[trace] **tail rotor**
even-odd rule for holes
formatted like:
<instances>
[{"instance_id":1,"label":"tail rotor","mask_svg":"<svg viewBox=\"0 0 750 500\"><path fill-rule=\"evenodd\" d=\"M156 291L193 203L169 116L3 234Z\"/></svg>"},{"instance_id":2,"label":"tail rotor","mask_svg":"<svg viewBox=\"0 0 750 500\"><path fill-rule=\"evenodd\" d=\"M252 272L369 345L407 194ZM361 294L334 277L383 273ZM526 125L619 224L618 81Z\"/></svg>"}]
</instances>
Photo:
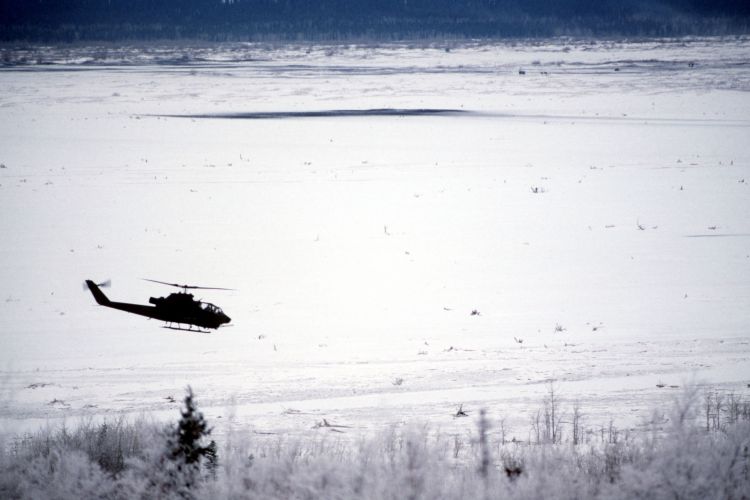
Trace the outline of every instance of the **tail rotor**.
<instances>
[{"instance_id":1,"label":"tail rotor","mask_svg":"<svg viewBox=\"0 0 750 500\"><path fill-rule=\"evenodd\" d=\"M111 286L111 279L108 279L104 281L99 283L96 283L97 286L101 288L110 288ZM85 280L82 284L82 288L84 291L88 291L89 289L88 285Z\"/></svg>"}]
</instances>

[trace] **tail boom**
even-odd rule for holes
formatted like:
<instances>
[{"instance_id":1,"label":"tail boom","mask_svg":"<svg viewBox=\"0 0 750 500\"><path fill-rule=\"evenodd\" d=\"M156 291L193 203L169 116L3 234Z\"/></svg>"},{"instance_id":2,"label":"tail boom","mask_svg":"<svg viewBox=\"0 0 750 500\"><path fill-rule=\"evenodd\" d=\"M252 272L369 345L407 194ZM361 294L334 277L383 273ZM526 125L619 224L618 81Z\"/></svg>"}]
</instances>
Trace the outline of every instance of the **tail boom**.
<instances>
[{"instance_id":1,"label":"tail boom","mask_svg":"<svg viewBox=\"0 0 750 500\"><path fill-rule=\"evenodd\" d=\"M101 290L97 284L91 280L86 280L86 284L94 297L96 301L99 305L108 306L112 303Z\"/></svg>"}]
</instances>

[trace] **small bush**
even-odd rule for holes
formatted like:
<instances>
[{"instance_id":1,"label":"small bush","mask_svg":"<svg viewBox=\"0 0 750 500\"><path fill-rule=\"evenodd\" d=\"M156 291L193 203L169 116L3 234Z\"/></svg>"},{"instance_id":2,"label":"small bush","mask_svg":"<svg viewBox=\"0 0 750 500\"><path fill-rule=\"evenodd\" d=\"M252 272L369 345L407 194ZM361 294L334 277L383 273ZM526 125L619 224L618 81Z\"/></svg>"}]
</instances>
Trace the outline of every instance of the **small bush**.
<instances>
[{"instance_id":1,"label":"small bush","mask_svg":"<svg viewBox=\"0 0 750 500\"><path fill-rule=\"evenodd\" d=\"M124 470L126 461L130 458L143 456L150 440L150 435L157 431L154 424L142 419L131 423L122 418L112 421L107 420L96 425L91 419L83 422L71 431L64 425L57 430L46 428L32 434L26 434L15 439L10 443L8 458L18 461L26 461L41 457L46 457L54 451L80 452L106 472L115 475Z\"/></svg>"}]
</instances>

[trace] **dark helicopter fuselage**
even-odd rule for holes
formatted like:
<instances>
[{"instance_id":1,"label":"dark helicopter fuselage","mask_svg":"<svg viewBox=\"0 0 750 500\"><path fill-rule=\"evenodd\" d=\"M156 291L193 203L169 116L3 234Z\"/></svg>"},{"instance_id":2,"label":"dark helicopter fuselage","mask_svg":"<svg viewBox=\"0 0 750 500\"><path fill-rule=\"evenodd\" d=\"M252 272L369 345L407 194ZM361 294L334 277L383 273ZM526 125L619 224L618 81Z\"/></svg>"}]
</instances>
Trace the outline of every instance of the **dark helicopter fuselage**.
<instances>
[{"instance_id":1,"label":"dark helicopter fuselage","mask_svg":"<svg viewBox=\"0 0 750 500\"><path fill-rule=\"evenodd\" d=\"M154 305L145 305L110 301L97 284L90 280L86 280L86 284L99 305L171 323L194 325L198 327L216 329L232 320L218 307L209 303L195 300L192 294L186 293L173 293L166 297L150 298L149 303Z\"/></svg>"}]
</instances>

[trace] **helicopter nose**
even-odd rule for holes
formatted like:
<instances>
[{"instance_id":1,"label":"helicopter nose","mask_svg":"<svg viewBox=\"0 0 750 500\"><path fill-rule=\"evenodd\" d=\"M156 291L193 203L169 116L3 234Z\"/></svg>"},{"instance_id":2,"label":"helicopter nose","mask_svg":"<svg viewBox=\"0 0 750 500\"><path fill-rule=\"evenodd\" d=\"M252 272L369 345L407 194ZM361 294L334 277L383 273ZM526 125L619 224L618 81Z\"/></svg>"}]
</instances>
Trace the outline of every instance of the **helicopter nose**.
<instances>
[{"instance_id":1,"label":"helicopter nose","mask_svg":"<svg viewBox=\"0 0 750 500\"><path fill-rule=\"evenodd\" d=\"M224 314L222 318L222 323L229 323L231 322L231 318Z\"/></svg>"}]
</instances>

